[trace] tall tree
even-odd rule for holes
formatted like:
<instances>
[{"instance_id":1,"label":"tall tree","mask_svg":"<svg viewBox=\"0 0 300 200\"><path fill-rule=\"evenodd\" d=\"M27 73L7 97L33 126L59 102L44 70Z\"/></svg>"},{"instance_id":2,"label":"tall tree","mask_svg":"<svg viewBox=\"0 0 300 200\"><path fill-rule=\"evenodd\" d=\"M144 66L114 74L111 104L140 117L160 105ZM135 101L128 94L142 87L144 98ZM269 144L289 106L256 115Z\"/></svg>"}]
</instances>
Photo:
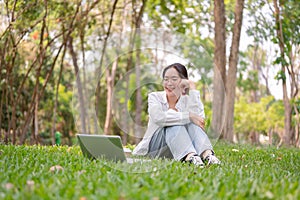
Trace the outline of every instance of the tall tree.
<instances>
[{"instance_id":1,"label":"tall tree","mask_svg":"<svg viewBox=\"0 0 300 200\"><path fill-rule=\"evenodd\" d=\"M233 32L231 47L229 60L229 64L228 73L226 79L226 91L225 104L225 108L226 120L225 127L223 130L223 135L224 139L225 139L232 142L233 140L233 136L234 132L233 128L234 124L234 105L235 101L236 81L237 69L239 49L240 37L242 24L244 4L244 0L237 0L236 2L234 15L235 17Z\"/></svg>"},{"instance_id":2,"label":"tall tree","mask_svg":"<svg viewBox=\"0 0 300 200\"><path fill-rule=\"evenodd\" d=\"M107 94L106 111L106 117L104 127L104 133L106 134L110 134L113 132L111 131L112 127L113 107L112 102L113 94L113 90L115 82L116 71L118 66L118 59L117 59L113 61L111 69L108 67L105 69L106 73Z\"/></svg>"},{"instance_id":3,"label":"tall tree","mask_svg":"<svg viewBox=\"0 0 300 200\"><path fill-rule=\"evenodd\" d=\"M281 65L281 71L278 75L279 79L282 81L283 99L285 110L285 120L283 142L286 145L291 145L294 141L294 130L292 124L292 114L293 106L291 101L297 96L299 87L296 78L295 68L293 60L293 51L294 45L299 45L300 43L299 39L300 35L299 29L300 25L297 12L299 12L299 4L295 1L290 1L285 4L284 2L275 0L273 1L275 22L276 38L280 51L280 56L277 58L276 63ZM287 78L290 78L290 92L288 92L288 85ZM295 10L295 12L290 12L290 9Z\"/></svg>"},{"instance_id":4,"label":"tall tree","mask_svg":"<svg viewBox=\"0 0 300 200\"><path fill-rule=\"evenodd\" d=\"M281 143L288 145L290 145L295 142L295 127L292 120L293 116L294 103L298 93L299 81L297 81L297 69L295 66L294 58L298 53L296 49L299 45L300 30L299 17L299 4L297 0L281 1L276 0L268 1L260 0L262 1L249 1L250 5L249 9L256 24L252 27L249 28L252 30L247 32L254 36L254 40L258 38L264 42L268 42L275 47L275 51L272 51L272 55L271 60L273 61L272 65L280 68L275 78L282 83L283 103L285 107L285 127L284 134L282 134Z\"/></svg>"},{"instance_id":5,"label":"tall tree","mask_svg":"<svg viewBox=\"0 0 300 200\"><path fill-rule=\"evenodd\" d=\"M109 68L105 69L106 76L107 88L106 115L104 127L104 132L105 134L109 134L111 133L112 123L112 95L114 82L117 66L118 59L113 62L112 68L110 73ZM116 8L119 0L115 0L112 6L108 28L106 32L106 35L102 49L102 52L100 60L100 73L101 75L103 60L105 55L108 39L111 33L111 30L113 22L115 15ZM96 111L98 108L97 109L98 104L98 100L96 103ZM99 98L98 96L97 99Z\"/></svg>"},{"instance_id":6,"label":"tall tree","mask_svg":"<svg viewBox=\"0 0 300 200\"><path fill-rule=\"evenodd\" d=\"M136 50L137 48L136 57L136 65L135 69L136 77L136 105L135 124L135 128L134 126L135 134L135 143L137 143L141 140L142 136L142 129L141 131L142 121L141 117L142 109L142 104L141 83L141 70L140 68L141 60L140 56L141 52L141 28L142 18L146 4L147 0L143 0L138 8L135 4L134 6L135 7L134 12L134 20L136 35L137 40L136 43ZM139 11L139 12L136 11L140 10Z\"/></svg>"},{"instance_id":7,"label":"tall tree","mask_svg":"<svg viewBox=\"0 0 300 200\"><path fill-rule=\"evenodd\" d=\"M222 132L224 120L225 119L224 112L225 93L226 77L226 32L225 21L226 23L225 14L225 7L224 0L214 0L214 35L215 33L214 42L215 46L214 55L214 65L213 91L212 114L212 130L216 137Z\"/></svg>"}]
</instances>

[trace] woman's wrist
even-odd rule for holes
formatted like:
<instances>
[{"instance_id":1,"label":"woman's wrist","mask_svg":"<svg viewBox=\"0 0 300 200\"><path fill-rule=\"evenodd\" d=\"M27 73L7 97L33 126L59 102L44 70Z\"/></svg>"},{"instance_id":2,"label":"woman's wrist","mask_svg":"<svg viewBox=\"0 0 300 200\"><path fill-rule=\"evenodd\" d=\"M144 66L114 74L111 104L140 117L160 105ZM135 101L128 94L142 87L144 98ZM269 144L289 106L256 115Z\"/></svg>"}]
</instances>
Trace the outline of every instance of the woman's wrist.
<instances>
[{"instance_id":1,"label":"woman's wrist","mask_svg":"<svg viewBox=\"0 0 300 200\"><path fill-rule=\"evenodd\" d=\"M189 111L189 115L190 121L194 122L194 118L195 114L190 112Z\"/></svg>"},{"instance_id":2,"label":"woman's wrist","mask_svg":"<svg viewBox=\"0 0 300 200\"><path fill-rule=\"evenodd\" d=\"M196 125L202 128L206 127L205 126L205 119L201 117L194 113L190 112L189 113L190 121L194 123Z\"/></svg>"}]
</instances>

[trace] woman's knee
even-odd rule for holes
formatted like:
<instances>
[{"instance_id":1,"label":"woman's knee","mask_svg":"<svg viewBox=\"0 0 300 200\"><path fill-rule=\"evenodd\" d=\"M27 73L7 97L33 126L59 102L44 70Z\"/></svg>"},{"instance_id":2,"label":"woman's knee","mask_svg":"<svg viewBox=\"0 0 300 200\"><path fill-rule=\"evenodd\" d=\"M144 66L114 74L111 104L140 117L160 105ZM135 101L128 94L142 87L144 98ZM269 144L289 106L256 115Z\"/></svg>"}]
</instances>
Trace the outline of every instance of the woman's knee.
<instances>
[{"instance_id":1,"label":"woman's knee","mask_svg":"<svg viewBox=\"0 0 300 200\"><path fill-rule=\"evenodd\" d=\"M165 137L166 135L166 140L172 139L172 138L174 139L180 137L182 135L188 134L187 131L186 127L184 126L178 125L174 125L176 126L171 126L166 128L166 132L164 133L166 133Z\"/></svg>"},{"instance_id":2,"label":"woman's knee","mask_svg":"<svg viewBox=\"0 0 300 200\"><path fill-rule=\"evenodd\" d=\"M207 137L207 135L203 129L196 125L192 123L190 123L187 127L188 132L191 137L195 136L194 135L198 136Z\"/></svg>"},{"instance_id":3,"label":"woman's knee","mask_svg":"<svg viewBox=\"0 0 300 200\"><path fill-rule=\"evenodd\" d=\"M186 130L185 126L181 125L176 125L172 126L166 127L166 133L167 133L177 134L183 131L187 131Z\"/></svg>"},{"instance_id":4,"label":"woman's knee","mask_svg":"<svg viewBox=\"0 0 300 200\"><path fill-rule=\"evenodd\" d=\"M189 132L204 132L202 128L197 125L193 124L195 123L190 123L187 125L187 130L188 128Z\"/></svg>"}]
</instances>

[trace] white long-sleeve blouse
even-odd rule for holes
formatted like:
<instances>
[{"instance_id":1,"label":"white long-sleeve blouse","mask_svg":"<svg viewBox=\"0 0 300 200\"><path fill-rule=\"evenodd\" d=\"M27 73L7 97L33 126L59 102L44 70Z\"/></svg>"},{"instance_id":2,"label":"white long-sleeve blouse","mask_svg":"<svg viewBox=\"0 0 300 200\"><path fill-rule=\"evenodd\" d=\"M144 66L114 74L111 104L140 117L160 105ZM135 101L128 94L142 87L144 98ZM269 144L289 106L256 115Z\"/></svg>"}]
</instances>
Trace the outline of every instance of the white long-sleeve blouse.
<instances>
[{"instance_id":1,"label":"white long-sleeve blouse","mask_svg":"<svg viewBox=\"0 0 300 200\"><path fill-rule=\"evenodd\" d=\"M189 95L182 95L179 99L175 106L178 111L170 109L167 101L166 92L162 91L149 93L148 98L148 107L149 119L147 129L145 134L142 140L136 147L133 151L133 155L146 155L148 152L149 144L154 133L160 129L167 126L184 125L190 123L189 113L191 112L197 114L203 118L205 117L203 104L200 98L200 92L196 90L190 90Z\"/></svg>"}]
</instances>

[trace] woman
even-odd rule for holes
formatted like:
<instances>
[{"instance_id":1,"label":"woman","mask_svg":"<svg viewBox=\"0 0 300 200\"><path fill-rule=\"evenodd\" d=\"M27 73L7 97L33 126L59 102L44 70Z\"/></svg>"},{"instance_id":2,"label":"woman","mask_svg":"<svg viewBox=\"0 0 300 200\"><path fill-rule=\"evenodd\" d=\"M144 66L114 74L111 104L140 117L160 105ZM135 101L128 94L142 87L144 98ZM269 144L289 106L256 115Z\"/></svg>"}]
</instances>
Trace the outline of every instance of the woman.
<instances>
[{"instance_id":1,"label":"woman","mask_svg":"<svg viewBox=\"0 0 300 200\"><path fill-rule=\"evenodd\" d=\"M153 158L157 157L170 158L177 160L189 162L198 166L203 167L205 162L208 164L220 164L219 160L215 155L210 141L204 131L204 127L205 123L204 118L204 112L203 105L200 99L200 92L195 90L195 86L192 82L188 80L188 76L187 71L184 65L178 63L174 63L163 70L163 81L164 91L153 92L148 95L148 106L149 120L147 130L144 137L134 150L132 154L139 155L146 155Z\"/></svg>"}]
</instances>

